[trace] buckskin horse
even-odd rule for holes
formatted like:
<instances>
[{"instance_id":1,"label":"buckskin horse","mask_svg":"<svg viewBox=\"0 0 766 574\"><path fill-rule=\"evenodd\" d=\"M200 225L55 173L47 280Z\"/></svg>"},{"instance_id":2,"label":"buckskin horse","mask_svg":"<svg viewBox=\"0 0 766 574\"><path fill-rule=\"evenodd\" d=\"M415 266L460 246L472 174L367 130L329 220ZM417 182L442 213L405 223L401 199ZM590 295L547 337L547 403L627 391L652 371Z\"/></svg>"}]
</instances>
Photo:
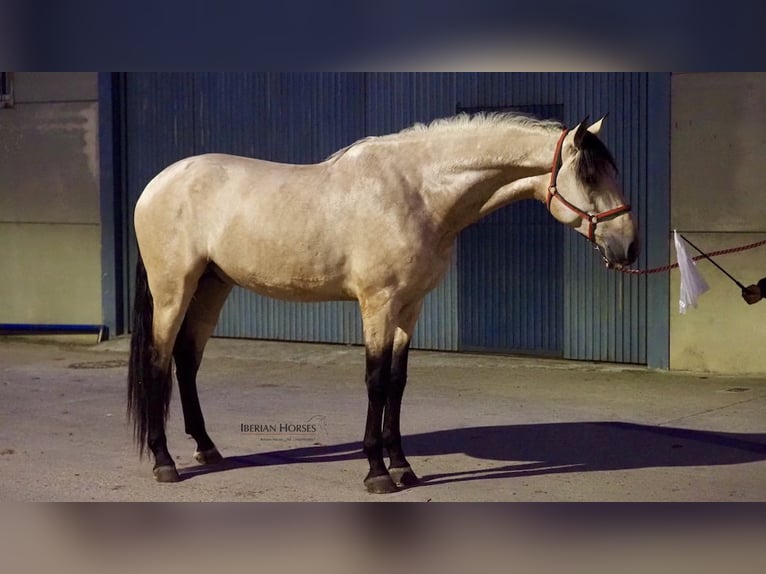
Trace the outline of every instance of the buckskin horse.
<instances>
[{"instance_id":1,"label":"buckskin horse","mask_svg":"<svg viewBox=\"0 0 766 574\"><path fill-rule=\"evenodd\" d=\"M388 493L419 481L404 455L400 431L400 409L407 376L408 348L425 297L445 275L460 231L497 209L525 198L544 202L552 216L594 243L609 266L629 266L637 257L637 230L621 191L617 168L610 152L597 136L603 119L588 127L585 121L569 131L558 123L505 114L477 115L438 120L428 125L419 124L395 134L365 138L312 165L291 165L221 154L209 154L183 159L165 169L148 184L136 204L134 219L139 250L128 382L128 412L141 456L148 447L154 458L154 477L162 483L180 480L167 446L165 427L175 366L186 431L196 442L195 460L206 465L223 460L206 430L196 388L196 374L226 298L235 284L267 296L296 301L356 300L360 306L365 346L368 406L363 449L370 465L364 484L371 493ZM384 448L390 459L386 468Z\"/></svg>"}]
</instances>

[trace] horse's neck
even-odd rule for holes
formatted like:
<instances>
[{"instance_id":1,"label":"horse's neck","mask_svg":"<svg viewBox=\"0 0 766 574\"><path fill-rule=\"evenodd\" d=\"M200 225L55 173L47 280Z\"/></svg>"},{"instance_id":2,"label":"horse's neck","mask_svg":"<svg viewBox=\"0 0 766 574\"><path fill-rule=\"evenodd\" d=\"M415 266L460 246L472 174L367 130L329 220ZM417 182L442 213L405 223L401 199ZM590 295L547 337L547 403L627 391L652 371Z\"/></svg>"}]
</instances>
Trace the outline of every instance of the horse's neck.
<instances>
[{"instance_id":1,"label":"horse's neck","mask_svg":"<svg viewBox=\"0 0 766 574\"><path fill-rule=\"evenodd\" d=\"M438 220L437 224L445 235L455 235L465 228L493 211L511 203L524 199L542 199L546 182L546 174L550 173L557 135L544 131L497 129L486 133L452 138L444 136L441 141L429 146L431 163L424 165L423 192L426 200Z\"/></svg>"}]
</instances>

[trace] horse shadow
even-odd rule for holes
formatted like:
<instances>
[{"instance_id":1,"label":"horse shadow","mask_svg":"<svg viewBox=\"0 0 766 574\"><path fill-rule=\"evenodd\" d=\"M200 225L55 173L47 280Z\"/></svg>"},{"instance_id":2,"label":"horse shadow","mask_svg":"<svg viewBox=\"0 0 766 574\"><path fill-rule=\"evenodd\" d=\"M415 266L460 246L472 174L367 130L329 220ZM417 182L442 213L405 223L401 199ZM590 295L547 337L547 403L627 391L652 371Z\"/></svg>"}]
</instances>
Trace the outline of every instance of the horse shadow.
<instances>
[{"instance_id":1,"label":"horse shadow","mask_svg":"<svg viewBox=\"0 0 766 574\"><path fill-rule=\"evenodd\" d=\"M748 434L716 432L618 422L567 422L459 428L403 436L404 445L408 456L432 457L462 453L470 458L509 464L493 467L467 468L445 473L422 475L419 487L446 483L559 474L565 473L656 468L732 465L766 460L766 434ZM360 441L329 445L317 445L225 458L220 464L179 469L181 480L187 480L201 475L251 467L356 460L364 460Z\"/></svg>"}]
</instances>

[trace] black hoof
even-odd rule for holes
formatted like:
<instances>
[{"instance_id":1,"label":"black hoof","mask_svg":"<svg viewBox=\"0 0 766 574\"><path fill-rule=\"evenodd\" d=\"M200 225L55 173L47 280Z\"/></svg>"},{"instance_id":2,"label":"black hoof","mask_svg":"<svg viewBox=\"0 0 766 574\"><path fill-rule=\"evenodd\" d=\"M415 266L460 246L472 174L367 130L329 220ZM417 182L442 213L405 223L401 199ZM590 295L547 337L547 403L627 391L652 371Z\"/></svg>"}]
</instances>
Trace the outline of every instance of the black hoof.
<instances>
[{"instance_id":1,"label":"black hoof","mask_svg":"<svg viewBox=\"0 0 766 574\"><path fill-rule=\"evenodd\" d=\"M374 494L384 494L397 492L398 488L390 476L388 474L372 477L368 477L363 481L368 492Z\"/></svg>"},{"instance_id":2,"label":"black hoof","mask_svg":"<svg viewBox=\"0 0 766 574\"><path fill-rule=\"evenodd\" d=\"M193 456L195 460L199 463L204 465L215 464L220 463L223 459L223 458L215 446L213 448L203 451L195 451Z\"/></svg>"},{"instance_id":3,"label":"black hoof","mask_svg":"<svg viewBox=\"0 0 766 574\"><path fill-rule=\"evenodd\" d=\"M166 465L168 466L155 467L153 470L154 475L157 482L165 483L180 482L180 477L175 466Z\"/></svg>"},{"instance_id":4,"label":"black hoof","mask_svg":"<svg viewBox=\"0 0 766 574\"><path fill-rule=\"evenodd\" d=\"M407 467L389 468L388 470L390 475L397 487L407 487L414 486L420 483L420 480L408 465Z\"/></svg>"}]
</instances>

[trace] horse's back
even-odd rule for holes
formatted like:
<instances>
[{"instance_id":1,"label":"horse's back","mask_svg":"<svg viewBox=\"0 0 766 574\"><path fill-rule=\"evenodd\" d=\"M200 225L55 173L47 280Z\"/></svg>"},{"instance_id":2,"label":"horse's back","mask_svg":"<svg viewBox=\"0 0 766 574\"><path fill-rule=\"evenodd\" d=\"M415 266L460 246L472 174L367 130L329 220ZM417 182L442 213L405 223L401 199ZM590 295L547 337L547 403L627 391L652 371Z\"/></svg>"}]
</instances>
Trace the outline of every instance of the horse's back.
<instances>
[{"instance_id":1,"label":"horse's back","mask_svg":"<svg viewBox=\"0 0 766 574\"><path fill-rule=\"evenodd\" d=\"M325 172L322 165L289 165L230 155L209 154L184 159L168 167L151 181L140 198L135 211L136 233L142 253L147 249L156 249L163 265L174 255L187 267L203 262L214 263L232 282L264 294L283 298L316 299L350 298L342 281L347 273L345 246L338 236L341 225L329 205L337 205L337 201L327 199L332 190L324 189L318 193Z\"/></svg>"},{"instance_id":2,"label":"horse's back","mask_svg":"<svg viewBox=\"0 0 766 574\"><path fill-rule=\"evenodd\" d=\"M157 221L166 218L193 216L197 224L209 223L216 225L244 209L273 209L280 203L285 204L296 200L296 191L304 189L306 182L315 179L315 173L321 169L317 166L280 164L252 158L222 154L206 154L183 159L167 167L151 180L142 193L136 206L135 223L138 228L143 220Z\"/></svg>"},{"instance_id":3,"label":"horse's back","mask_svg":"<svg viewBox=\"0 0 766 574\"><path fill-rule=\"evenodd\" d=\"M139 199L139 204L171 198L176 201L185 196L194 195L198 201L207 197L218 198L234 191L253 193L263 192L269 189L269 181L305 177L318 169L319 165L295 165L272 162L254 158L223 154L205 154L185 158L170 165L155 176L145 188Z\"/></svg>"}]
</instances>

